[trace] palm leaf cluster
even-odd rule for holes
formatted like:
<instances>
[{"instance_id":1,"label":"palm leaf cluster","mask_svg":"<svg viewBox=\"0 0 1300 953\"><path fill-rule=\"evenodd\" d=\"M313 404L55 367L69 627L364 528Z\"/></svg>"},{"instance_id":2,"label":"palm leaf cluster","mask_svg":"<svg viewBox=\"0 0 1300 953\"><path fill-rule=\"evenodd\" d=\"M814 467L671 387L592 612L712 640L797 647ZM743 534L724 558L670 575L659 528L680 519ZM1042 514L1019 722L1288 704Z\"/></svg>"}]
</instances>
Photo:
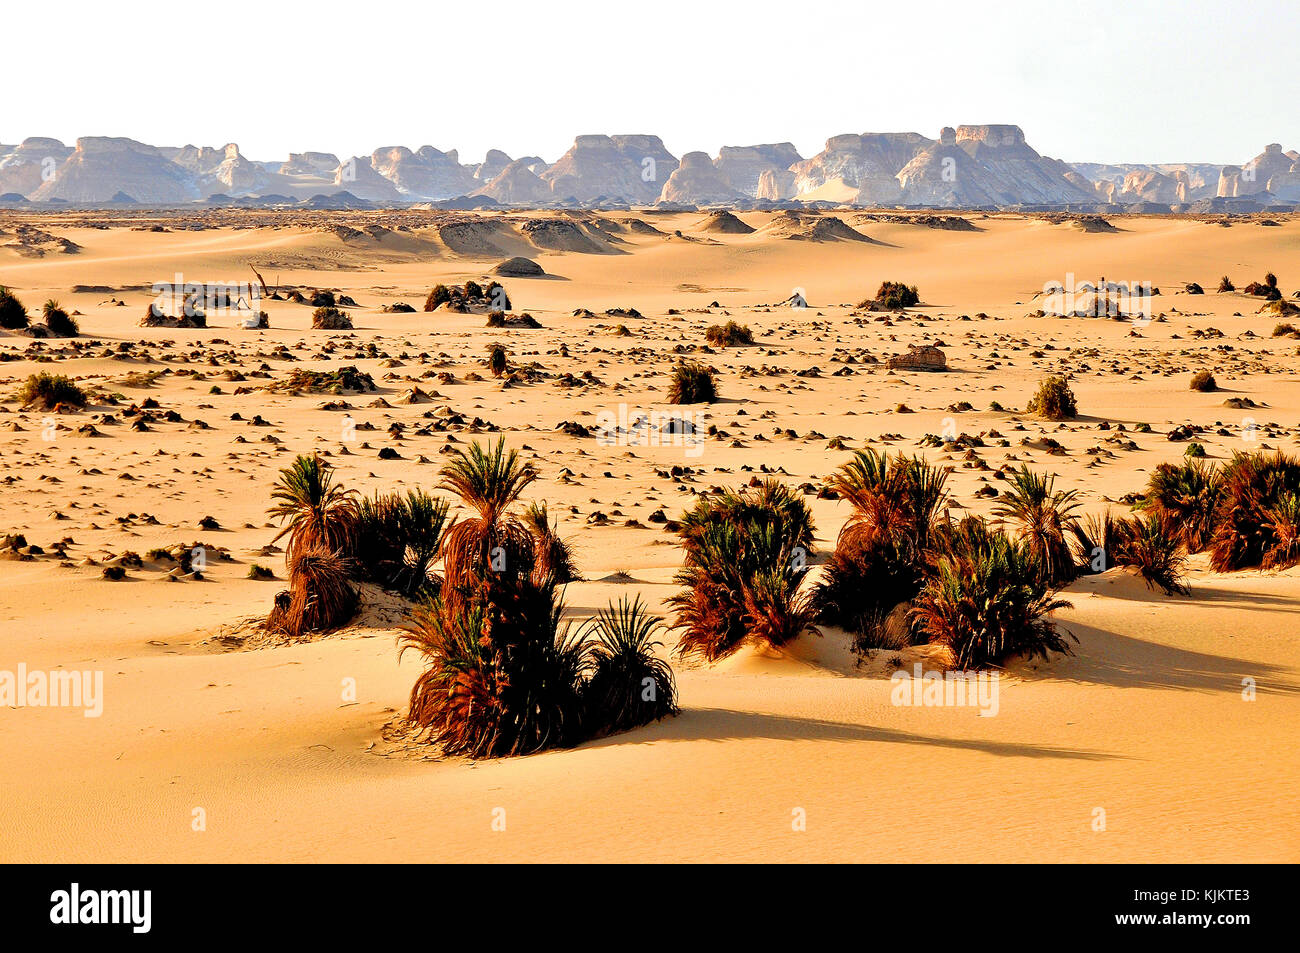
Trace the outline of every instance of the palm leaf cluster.
<instances>
[{"instance_id":1,"label":"palm leaf cluster","mask_svg":"<svg viewBox=\"0 0 1300 953\"><path fill-rule=\"evenodd\" d=\"M943 527L942 513L948 498L945 488L946 474L918 457L890 456L868 449L858 451L827 480L827 485L852 506L852 514L842 529L812 599L820 621L855 633L857 648L893 647L911 640L886 624L898 606L912 602L928 577Z\"/></svg>"},{"instance_id":2,"label":"palm leaf cluster","mask_svg":"<svg viewBox=\"0 0 1300 953\"><path fill-rule=\"evenodd\" d=\"M1221 469L1222 494L1215 512L1215 528L1209 544L1210 560L1215 571L1223 572L1245 568L1282 569L1300 563L1300 460L1277 451L1273 453L1238 453Z\"/></svg>"},{"instance_id":3,"label":"palm leaf cluster","mask_svg":"<svg viewBox=\"0 0 1300 953\"><path fill-rule=\"evenodd\" d=\"M1001 511L1019 530L1015 540L974 515L955 522L947 514L946 473L918 457L892 456L866 448L858 452L829 478L826 484L853 507L813 596L819 621L853 632L857 651L925 642L948 644L963 667L993 664L1013 654L1044 655L1067 647L1048 616L1066 605L1054 596L1061 583L1075 574L1074 562L1065 533L1073 524L1074 495L1055 491L1051 480L1023 470L1015 475Z\"/></svg>"},{"instance_id":4,"label":"palm leaf cluster","mask_svg":"<svg viewBox=\"0 0 1300 953\"><path fill-rule=\"evenodd\" d=\"M448 525L448 502L420 490L409 490L405 493L376 494L358 502L358 526L354 546L355 564L366 579L409 598L431 595L441 586L441 580L432 570L438 557L443 534Z\"/></svg>"},{"instance_id":5,"label":"palm leaf cluster","mask_svg":"<svg viewBox=\"0 0 1300 953\"><path fill-rule=\"evenodd\" d=\"M915 623L931 642L944 644L952 648L958 668L977 668L993 665L1015 654L1046 657L1050 651L1067 652L1069 647L1048 616L1057 609L1070 607L1070 603L1060 599L1041 580L1036 556L1026 541L1013 541L1000 533L990 533L981 538L971 533L938 560L910 612Z\"/></svg>"},{"instance_id":6,"label":"palm leaf cluster","mask_svg":"<svg viewBox=\"0 0 1300 953\"><path fill-rule=\"evenodd\" d=\"M1177 535L1170 533L1166 525L1156 516L1120 518L1107 511L1099 516L1094 515L1073 524L1071 530L1080 555L1079 571L1083 573L1100 573L1117 566L1135 568L1149 588L1159 587L1166 595L1188 595L1191 591L1184 581L1187 555L1186 543Z\"/></svg>"},{"instance_id":7,"label":"palm leaf cluster","mask_svg":"<svg viewBox=\"0 0 1300 953\"><path fill-rule=\"evenodd\" d=\"M686 552L684 566L675 580L685 587L668 601L675 609L675 627L681 630L679 653L693 653L711 661L732 653L747 639L778 646L813 628L814 610L809 596L799 592L812 553L814 526L805 502L794 491L775 480L767 480L756 486L702 498L684 518L679 533Z\"/></svg>"},{"instance_id":8,"label":"palm leaf cluster","mask_svg":"<svg viewBox=\"0 0 1300 953\"><path fill-rule=\"evenodd\" d=\"M403 639L403 650L415 650L424 660L424 668L411 690L409 719L448 753L484 757L525 754L552 747L572 745L595 735L636 726L677 711L672 672L653 654L658 644L652 637L659 622L640 605L613 607L576 631L563 622L562 585L577 575L567 546L556 534L542 505L517 515L514 506L537 474L499 439L492 448L473 443L444 466L440 486L456 495L474 512L443 532L440 549L444 577L440 589L419 608Z\"/></svg>"}]
</instances>

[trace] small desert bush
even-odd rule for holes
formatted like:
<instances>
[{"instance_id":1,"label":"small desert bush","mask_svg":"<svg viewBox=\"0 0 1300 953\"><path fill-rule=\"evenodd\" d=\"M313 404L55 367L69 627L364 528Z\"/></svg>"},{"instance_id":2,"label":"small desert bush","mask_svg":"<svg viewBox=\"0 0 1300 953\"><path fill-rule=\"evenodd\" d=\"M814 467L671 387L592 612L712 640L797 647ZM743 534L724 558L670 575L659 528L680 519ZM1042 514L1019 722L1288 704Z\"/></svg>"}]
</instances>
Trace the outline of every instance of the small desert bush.
<instances>
[{"instance_id":1,"label":"small desert bush","mask_svg":"<svg viewBox=\"0 0 1300 953\"><path fill-rule=\"evenodd\" d=\"M1265 275L1264 282L1252 282L1243 288L1243 292L1248 295L1264 297L1268 300L1279 300L1282 296L1277 286L1277 277L1271 272Z\"/></svg>"},{"instance_id":2,"label":"small desert bush","mask_svg":"<svg viewBox=\"0 0 1300 953\"><path fill-rule=\"evenodd\" d=\"M957 668L976 668L1000 664L1015 655L1046 658L1050 652L1069 652L1068 645L1049 616L1057 609L1071 607L1069 602L1055 598L1055 590L1043 583L1035 556L1022 544L1015 543L1001 534L989 534L983 541L959 554L941 556L910 612L915 624L930 642L944 644L953 651Z\"/></svg>"},{"instance_id":3,"label":"small desert bush","mask_svg":"<svg viewBox=\"0 0 1300 953\"><path fill-rule=\"evenodd\" d=\"M1054 375L1044 379L1028 405L1029 412L1034 413L1051 420L1074 419L1077 415L1076 399L1065 377Z\"/></svg>"},{"instance_id":4,"label":"small desert bush","mask_svg":"<svg viewBox=\"0 0 1300 953\"><path fill-rule=\"evenodd\" d=\"M587 725L611 732L625 731L677 713L675 682L671 667L654 653L661 643L654 638L663 620L650 614L638 596L632 603L623 598L601 611L582 629L582 637L590 644L591 673L582 690Z\"/></svg>"},{"instance_id":5,"label":"small desert bush","mask_svg":"<svg viewBox=\"0 0 1300 953\"><path fill-rule=\"evenodd\" d=\"M9 330L21 330L28 327L29 321L26 310L17 297L13 295L7 287L0 286L0 329Z\"/></svg>"},{"instance_id":6,"label":"small desert bush","mask_svg":"<svg viewBox=\"0 0 1300 953\"><path fill-rule=\"evenodd\" d=\"M1170 530L1162 518L1151 511L1143 517L1118 518L1108 511L1100 516L1091 516L1073 526L1074 534L1080 550L1080 573L1097 574L1115 567L1135 567L1149 588L1158 587L1167 595L1187 595L1190 591L1184 580L1187 548L1183 537Z\"/></svg>"},{"instance_id":7,"label":"small desert bush","mask_svg":"<svg viewBox=\"0 0 1300 953\"><path fill-rule=\"evenodd\" d=\"M351 582L348 562L337 553L321 548L307 548L296 551L289 563L289 589L279 594L267 621L267 628L298 638L306 633L328 631L347 623L355 614L358 603L357 593Z\"/></svg>"},{"instance_id":8,"label":"small desert bush","mask_svg":"<svg viewBox=\"0 0 1300 953\"><path fill-rule=\"evenodd\" d=\"M860 303L858 308L871 308L893 310L900 310L914 306L919 303L919 293L916 285L908 286L901 282L889 281L883 281L877 292L875 298Z\"/></svg>"},{"instance_id":9,"label":"small desert bush","mask_svg":"<svg viewBox=\"0 0 1300 953\"><path fill-rule=\"evenodd\" d=\"M488 360L490 371L494 377L502 377L506 372L508 367L506 349L504 345L498 344L493 344L488 346L489 356Z\"/></svg>"},{"instance_id":10,"label":"small desert bush","mask_svg":"<svg viewBox=\"0 0 1300 953\"><path fill-rule=\"evenodd\" d=\"M66 376L42 372L28 377L18 393L18 400L21 405L37 407L41 409L50 410L61 404L73 407L84 407L89 399L85 391Z\"/></svg>"},{"instance_id":11,"label":"small desert bush","mask_svg":"<svg viewBox=\"0 0 1300 953\"><path fill-rule=\"evenodd\" d=\"M1158 587L1167 595L1181 594L1186 596L1190 591L1184 580L1185 574L1186 554L1181 540L1167 532L1161 520L1153 514L1144 519L1131 519L1124 539L1115 554L1115 561L1118 565L1135 567L1149 588Z\"/></svg>"},{"instance_id":12,"label":"small desert bush","mask_svg":"<svg viewBox=\"0 0 1300 953\"><path fill-rule=\"evenodd\" d=\"M1210 372L1202 370L1196 373L1192 378L1190 382L1190 389L1194 391L1203 392L1211 392L1217 390L1217 383L1214 377Z\"/></svg>"},{"instance_id":13,"label":"small desert bush","mask_svg":"<svg viewBox=\"0 0 1300 953\"><path fill-rule=\"evenodd\" d=\"M1074 513L1078 506L1077 491L1061 491L1054 488L1055 476L1035 473L1024 464L1010 476L1010 486L1000 498L994 513L1012 523L1016 528L1027 559L1034 565L1045 585L1058 586L1071 580L1075 573L1075 565L1067 537L1076 521Z\"/></svg>"},{"instance_id":14,"label":"small desert bush","mask_svg":"<svg viewBox=\"0 0 1300 953\"><path fill-rule=\"evenodd\" d=\"M681 363L674 368L669 386L668 403L675 404L713 403L718 399L715 373L711 369L698 364Z\"/></svg>"},{"instance_id":15,"label":"small desert bush","mask_svg":"<svg viewBox=\"0 0 1300 953\"><path fill-rule=\"evenodd\" d=\"M79 324L66 311L59 306L58 302L51 299L47 301L43 307L43 318L46 326L51 333L59 337L76 337L79 333Z\"/></svg>"},{"instance_id":16,"label":"small desert bush","mask_svg":"<svg viewBox=\"0 0 1300 953\"><path fill-rule=\"evenodd\" d=\"M445 284L438 284L431 290L426 298L423 308L424 312L431 312L441 305L449 301L451 297L450 290Z\"/></svg>"},{"instance_id":17,"label":"small desert bush","mask_svg":"<svg viewBox=\"0 0 1300 953\"><path fill-rule=\"evenodd\" d=\"M1231 292L1235 291L1235 287L1229 276L1225 275L1222 278L1218 287L1218 292L1223 293Z\"/></svg>"},{"instance_id":18,"label":"small desert bush","mask_svg":"<svg viewBox=\"0 0 1300 953\"><path fill-rule=\"evenodd\" d=\"M1279 451L1273 453L1238 453L1222 468L1222 491L1216 513L1216 528L1209 547L1212 568L1219 573L1246 568L1282 569L1297 563L1300 559L1294 535L1295 498L1300 492L1300 461Z\"/></svg>"},{"instance_id":19,"label":"small desert bush","mask_svg":"<svg viewBox=\"0 0 1300 953\"><path fill-rule=\"evenodd\" d=\"M1293 325L1289 323L1278 323L1272 331L1272 337L1281 337L1285 336L1296 337L1300 337L1300 331Z\"/></svg>"},{"instance_id":20,"label":"small desert bush","mask_svg":"<svg viewBox=\"0 0 1300 953\"><path fill-rule=\"evenodd\" d=\"M310 306L320 309L334 309L337 303L335 295L331 291L325 290L315 290L311 295L308 302Z\"/></svg>"},{"instance_id":21,"label":"small desert bush","mask_svg":"<svg viewBox=\"0 0 1300 953\"><path fill-rule=\"evenodd\" d=\"M347 327L351 327L351 319L342 311L332 305L317 307L312 314L312 322L314 328L320 327L331 324L338 324Z\"/></svg>"},{"instance_id":22,"label":"small desert bush","mask_svg":"<svg viewBox=\"0 0 1300 953\"><path fill-rule=\"evenodd\" d=\"M675 579L684 588L668 600L676 610L674 627L681 630L679 654L696 654L710 661L730 655L747 639L779 646L812 629L815 614L808 596L799 592L812 550L813 525L806 503L794 491L777 481L767 480L758 486L702 498L683 519L678 532L686 553L684 566Z\"/></svg>"},{"instance_id":23,"label":"small desert bush","mask_svg":"<svg viewBox=\"0 0 1300 953\"><path fill-rule=\"evenodd\" d=\"M751 329L732 320L723 325L714 325L709 327L706 332L706 340L711 344L722 347L731 346L744 346L754 344Z\"/></svg>"}]
</instances>

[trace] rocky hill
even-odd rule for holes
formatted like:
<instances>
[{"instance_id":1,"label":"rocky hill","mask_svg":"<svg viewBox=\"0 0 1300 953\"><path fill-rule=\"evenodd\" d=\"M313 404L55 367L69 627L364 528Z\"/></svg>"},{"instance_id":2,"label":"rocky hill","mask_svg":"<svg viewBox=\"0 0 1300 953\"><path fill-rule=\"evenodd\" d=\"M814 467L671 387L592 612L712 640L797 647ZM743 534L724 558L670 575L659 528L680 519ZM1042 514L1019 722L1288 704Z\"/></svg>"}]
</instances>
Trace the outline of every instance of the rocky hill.
<instances>
[{"instance_id":1,"label":"rocky hill","mask_svg":"<svg viewBox=\"0 0 1300 953\"><path fill-rule=\"evenodd\" d=\"M330 152L292 152L284 162L249 159L234 142L223 146L155 146L124 138L95 137L79 139L75 148L51 138L30 138L17 145L0 145L0 192L8 203L88 205L124 204L173 205L201 202L255 204L406 204L439 203L444 208L492 204L528 207L712 206L753 207L757 204L969 208L1017 207L1105 212L1129 209L1189 211L1284 208L1300 203L1300 154L1273 143L1244 164L1225 166L1203 163L1115 164L1063 161L1038 154L1015 125L966 125L943 129L936 140L914 132L842 134L828 138L822 151L805 159L790 142L722 147L715 159L697 150L678 159L653 135L583 135L552 165L536 155L513 160L503 150L491 149L480 163L461 163L458 151L390 146L343 160Z\"/></svg>"}]
</instances>

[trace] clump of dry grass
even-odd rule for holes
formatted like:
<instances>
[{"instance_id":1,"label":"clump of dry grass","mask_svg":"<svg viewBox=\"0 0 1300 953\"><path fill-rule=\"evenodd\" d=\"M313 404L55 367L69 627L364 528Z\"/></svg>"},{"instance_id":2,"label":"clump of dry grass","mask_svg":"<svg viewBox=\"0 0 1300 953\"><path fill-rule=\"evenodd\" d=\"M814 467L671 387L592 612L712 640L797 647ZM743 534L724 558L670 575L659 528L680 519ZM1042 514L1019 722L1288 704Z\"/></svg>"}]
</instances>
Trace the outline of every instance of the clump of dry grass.
<instances>
[{"instance_id":1,"label":"clump of dry grass","mask_svg":"<svg viewBox=\"0 0 1300 953\"><path fill-rule=\"evenodd\" d=\"M693 363L683 363L676 366L673 370L668 393L668 404L714 403L718 398L716 376L712 369Z\"/></svg>"},{"instance_id":2,"label":"clump of dry grass","mask_svg":"<svg viewBox=\"0 0 1300 953\"><path fill-rule=\"evenodd\" d=\"M51 410L61 405L68 407L84 407L88 401L88 395L83 389L66 376L42 372L29 376L20 389L18 395L18 400L21 405L47 410Z\"/></svg>"},{"instance_id":3,"label":"clump of dry grass","mask_svg":"<svg viewBox=\"0 0 1300 953\"><path fill-rule=\"evenodd\" d=\"M730 320L724 325L712 325L706 331L706 340L711 344L722 347L733 346L745 346L753 344L753 336L749 327Z\"/></svg>"}]
</instances>

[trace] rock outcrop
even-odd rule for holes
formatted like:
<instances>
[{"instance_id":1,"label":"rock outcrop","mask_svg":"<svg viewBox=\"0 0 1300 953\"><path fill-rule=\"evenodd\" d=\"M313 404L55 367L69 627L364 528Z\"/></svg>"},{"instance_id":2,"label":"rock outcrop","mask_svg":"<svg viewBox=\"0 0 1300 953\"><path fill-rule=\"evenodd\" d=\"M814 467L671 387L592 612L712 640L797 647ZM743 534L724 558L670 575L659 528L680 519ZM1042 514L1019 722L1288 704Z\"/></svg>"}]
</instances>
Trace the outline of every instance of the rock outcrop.
<instances>
[{"instance_id":1,"label":"rock outcrop","mask_svg":"<svg viewBox=\"0 0 1300 953\"><path fill-rule=\"evenodd\" d=\"M778 143L736 147L728 146L722 147L714 164L731 188L752 198L759 198L761 182L765 173L771 173L774 182L786 174L793 182L793 174L788 172L791 166L803 160L792 143Z\"/></svg>"},{"instance_id":2,"label":"rock outcrop","mask_svg":"<svg viewBox=\"0 0 1300 953\"><path fill-rule=\"evenodd\" d=\"M667 180L678 167L678 160L667 152L659 137L646 135L585 135L577 137L569 151L540 175L541 179L549 184L556 199L572 199L584 204L600 199L631 204L648 204L657 200Z\"/></svg>"},{"instance_id":3,"label":"rock outcrop","mask_svg":"<svg viewBox=\"0 0 1300 953\"><path fill-rule=\"evenodd\" d=\"M59 200L75 204L107 203L121 201L122 195L143 204L163 204L188 202L202 197L193 176L180 166L168 160L156 147L125 138L88 137L79 139L75 149L55 171L53 177L46 181L29 197L36 201Z\"/></svg>"},{"instance_id":4,"label":"rock outcrop","mask_svg":"<svg viewBox=\"0 0 1300 953\"><path fill-rule=\"evenodd\" d=\"M59 166L66 160L73 150L56 139L41 137L30 137L17 146L0 146L0 194L12 193L26 197L35 193L44 182L45 177L56 173Z\"/></svg>"},{"instance_id":5,"label":"rock outcrop","mask_svg":"<svg viewBox=\"0 0 1300 953\"><path fill-rule=\"evenodd\" d=\"M1095 196L1064 178L1069 166L1062 162L1042 156L1028 145L1020 128L1013 125L971 125L958 127L955 132L955 142L988 173L981 182L998 204L1062 204L1095 201Z\"/></svg>"},{"instance_id":6,"label":"rock outcrop","mask_svg":"<svg viewBox=\"0 0 1300 953\"><path fill-rule=\"evenodd\" d=\"M473 173L474 178L483 182L489 182L507 168L512 162L510 156L500 150L490 149L487 153L484 162L476 166Z\"/></svg>"},{"instance_id":7,"label":"rock outcrop","mask_svg":"<svg viewBox=\"0 0 1300 953\"><path fill-rule=\"evenodd\" d=\"M794 198L826 198L832 201L850 201L860 204L892 204L901 197L901 189L897 177L898 172L921 151L935 144L917 133L868 133L839 135L828 139L822 153L792 165Z\"/></svg>"},{"instance_id":8,"label":"rock outcrop","mask_svg":"<svg viewBox=\"0 0 1300 953\"><path fill-rule=\"evenodd\" d=\"M412 199L441 200L467 195L479 184L474 178L472 170L460 164L456 150L444 152L427 145L414 152L403 146L381 148L372 154L371 163L374 169L392 182L402 195Z\"/></svg>"},{"instance_id":9,"label":"rock outcrop","mask_svg":"<svg viewBox=\"0 0 1300 953\"><path fill-rule=\"evenodd\" d=\"M1228 166L1223 168L1220 178L1217 195L1223 197L1241 197L1269 190L1268 183L1273 176L1290 172L1297 159L1295 155L1284 152L1280 144L1273 143L1266 146L1265 151L1242 166Z\"/></svg>"},{"instance_id":10,"label":"rock outcrop","mask_svg":"<svg viewBox=\"0 0 1300 953\"><path fill-rule=\"evenodd\" d=\"M537 205L551 203L554 199L550 186L533 172L528 159L520 159L512 162L495 177L471 194L486 196L506 204Z\"/></svg>"},{"instance_id":11,"label":"rock outcrop","mask_svg":"<svg viewBox=\"0 0 1300 953\"><path fill-rule=\"evenodd\" d=\"M746 198L745 194L733 188L724 173L717 167L706 153L697 151L684 154L678 166L668 178L659 197L660 201L693 205L701 205L737 202Z\"/></svg>"}]
</instances>

